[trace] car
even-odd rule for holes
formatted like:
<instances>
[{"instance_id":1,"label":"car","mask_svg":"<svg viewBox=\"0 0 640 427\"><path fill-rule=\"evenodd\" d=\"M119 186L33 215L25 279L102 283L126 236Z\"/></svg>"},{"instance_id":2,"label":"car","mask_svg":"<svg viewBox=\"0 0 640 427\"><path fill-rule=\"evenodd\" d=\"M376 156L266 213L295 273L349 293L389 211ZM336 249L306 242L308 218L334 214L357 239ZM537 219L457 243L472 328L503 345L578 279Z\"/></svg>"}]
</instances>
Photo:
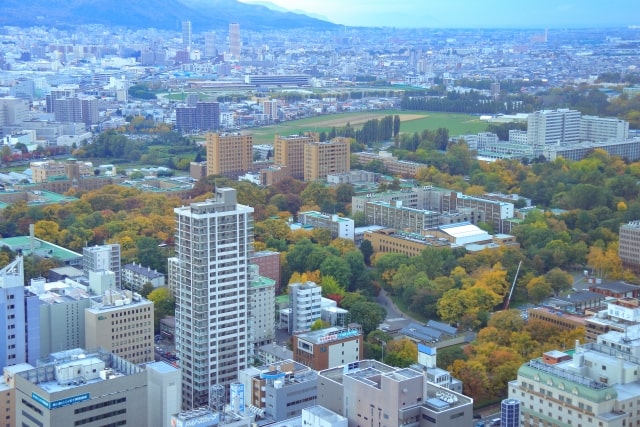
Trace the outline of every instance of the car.
<instances>
[{"instance_id":1,"label":"car","mask_svg":"<svg viewBox=\"0 0 640 427\"><path fill-rule=\"evenodd\" d=\"M481 421L480 421L476 423L475 426L476 427L485 427L485 422Z\"/></svg>"},{"instance_id":2,"label":"car","mask_svg":"<svg viewBox=\"0 0 640 427\"><path fill-rule=\"evenodd\" d=\"M497 427L501 425L501 419L499 418L495 418L491 420L490 427Z\"/></svg>"}]
</instances>

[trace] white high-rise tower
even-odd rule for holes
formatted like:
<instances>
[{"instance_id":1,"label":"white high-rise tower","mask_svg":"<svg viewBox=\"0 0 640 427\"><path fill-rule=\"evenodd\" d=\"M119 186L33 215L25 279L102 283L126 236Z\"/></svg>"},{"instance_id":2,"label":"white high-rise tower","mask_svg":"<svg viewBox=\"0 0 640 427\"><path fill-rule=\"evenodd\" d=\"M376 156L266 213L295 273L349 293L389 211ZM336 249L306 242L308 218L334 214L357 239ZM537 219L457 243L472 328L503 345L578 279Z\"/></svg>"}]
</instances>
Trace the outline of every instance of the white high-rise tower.
<instances>
[{"instance_id":1,"label":"white high-rise tower","mask_svg":"<svg viewBox=\"0 0 640 427\"><path fill-rule=\"evenodd\" d=\"M236 189L218 188L214 199L175 209L176 223L176 313L176 349L179 354L182 371L182 406L186 409L207 406L209 399L209 392L213 386L227 386L236 380L238 371L247 368L249 354L248 341L247 296L249 280L249 267L253 236L253 208L236 203Z\"/></svg>"}]
</instances>

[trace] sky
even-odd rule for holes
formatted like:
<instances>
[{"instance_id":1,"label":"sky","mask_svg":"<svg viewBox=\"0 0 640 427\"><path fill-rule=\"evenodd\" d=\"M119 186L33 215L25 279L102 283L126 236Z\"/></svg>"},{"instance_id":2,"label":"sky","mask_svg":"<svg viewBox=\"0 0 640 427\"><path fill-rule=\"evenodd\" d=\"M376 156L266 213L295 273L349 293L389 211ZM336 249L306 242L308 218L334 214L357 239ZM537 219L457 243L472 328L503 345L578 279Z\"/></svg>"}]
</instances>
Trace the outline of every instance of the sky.
<instances>
[{"instance_id":1,"label":"sky","mask_svg":"<svg viewBox=\"0 0 640 427\"><path fill-rule=\"evenodd\" d=\"M341 25L375 27L380 26L404 28L555 28L598 27L620 27L632 25L640 25L640 2L636 0L498 0L239 0L245 3L270 3L294 11L301 11L325 17L330 21Z\"/></svg>"}]
</instances>

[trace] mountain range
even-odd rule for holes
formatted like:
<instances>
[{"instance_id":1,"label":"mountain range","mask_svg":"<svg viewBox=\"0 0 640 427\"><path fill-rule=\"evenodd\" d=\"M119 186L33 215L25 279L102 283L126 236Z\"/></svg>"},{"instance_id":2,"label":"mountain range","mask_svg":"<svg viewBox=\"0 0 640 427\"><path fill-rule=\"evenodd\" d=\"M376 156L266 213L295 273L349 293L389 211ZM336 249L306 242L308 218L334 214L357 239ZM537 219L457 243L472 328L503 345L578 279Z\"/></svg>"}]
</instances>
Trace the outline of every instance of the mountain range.
<instances>
[{"instance_id":1,"label":"mountain range","mask_svg":"<svg viewBox=\"0 0 640 427\"><path fill-rule=\"evenodd\" d=\"M335 24L298 13L270 9L264 5L242 3L235 0L189 0L184 2L177 0L135 0L131 1L113 0L1 0L0 5L0 26L45 26L66 27L84 24L101 24L109 26L120 26L133 29L154 28L173 30L180 30L182 21L191 21L194 33L219 29L227 29L230 22L238 22L241 28L256 30L267 29L289 29L300 28L327 29L337 28Z\"/></svg>"}]
</instances>

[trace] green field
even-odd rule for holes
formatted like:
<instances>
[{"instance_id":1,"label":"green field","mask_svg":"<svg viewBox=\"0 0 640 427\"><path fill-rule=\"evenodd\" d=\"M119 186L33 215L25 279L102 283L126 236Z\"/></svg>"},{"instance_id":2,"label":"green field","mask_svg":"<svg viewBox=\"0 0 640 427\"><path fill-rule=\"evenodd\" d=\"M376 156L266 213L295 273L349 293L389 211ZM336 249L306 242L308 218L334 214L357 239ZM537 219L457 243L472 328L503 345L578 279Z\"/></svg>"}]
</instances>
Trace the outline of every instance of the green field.
<instances>
[{"instance_id":1,"label":"green field","mask_svg":"<svg viewBox=\"0 0 640 427\"><path fill-rule=\"evenodd\" d=\"M441 127L448 128L450 136L485 131L487 123L479 120L477 116L449 113L414 111L384 110L327 115L285 122L280 124L251 129L253 136L254 144L272 144L276 134L285 135L300 134L306 131L327 132L334 127L339 128L349 123L354 127L359 127L365 122L375 118L379 119L387 115L401 115L401 133L419 133L426 129L433 130Z\"/></svg>"}]
</instances>

